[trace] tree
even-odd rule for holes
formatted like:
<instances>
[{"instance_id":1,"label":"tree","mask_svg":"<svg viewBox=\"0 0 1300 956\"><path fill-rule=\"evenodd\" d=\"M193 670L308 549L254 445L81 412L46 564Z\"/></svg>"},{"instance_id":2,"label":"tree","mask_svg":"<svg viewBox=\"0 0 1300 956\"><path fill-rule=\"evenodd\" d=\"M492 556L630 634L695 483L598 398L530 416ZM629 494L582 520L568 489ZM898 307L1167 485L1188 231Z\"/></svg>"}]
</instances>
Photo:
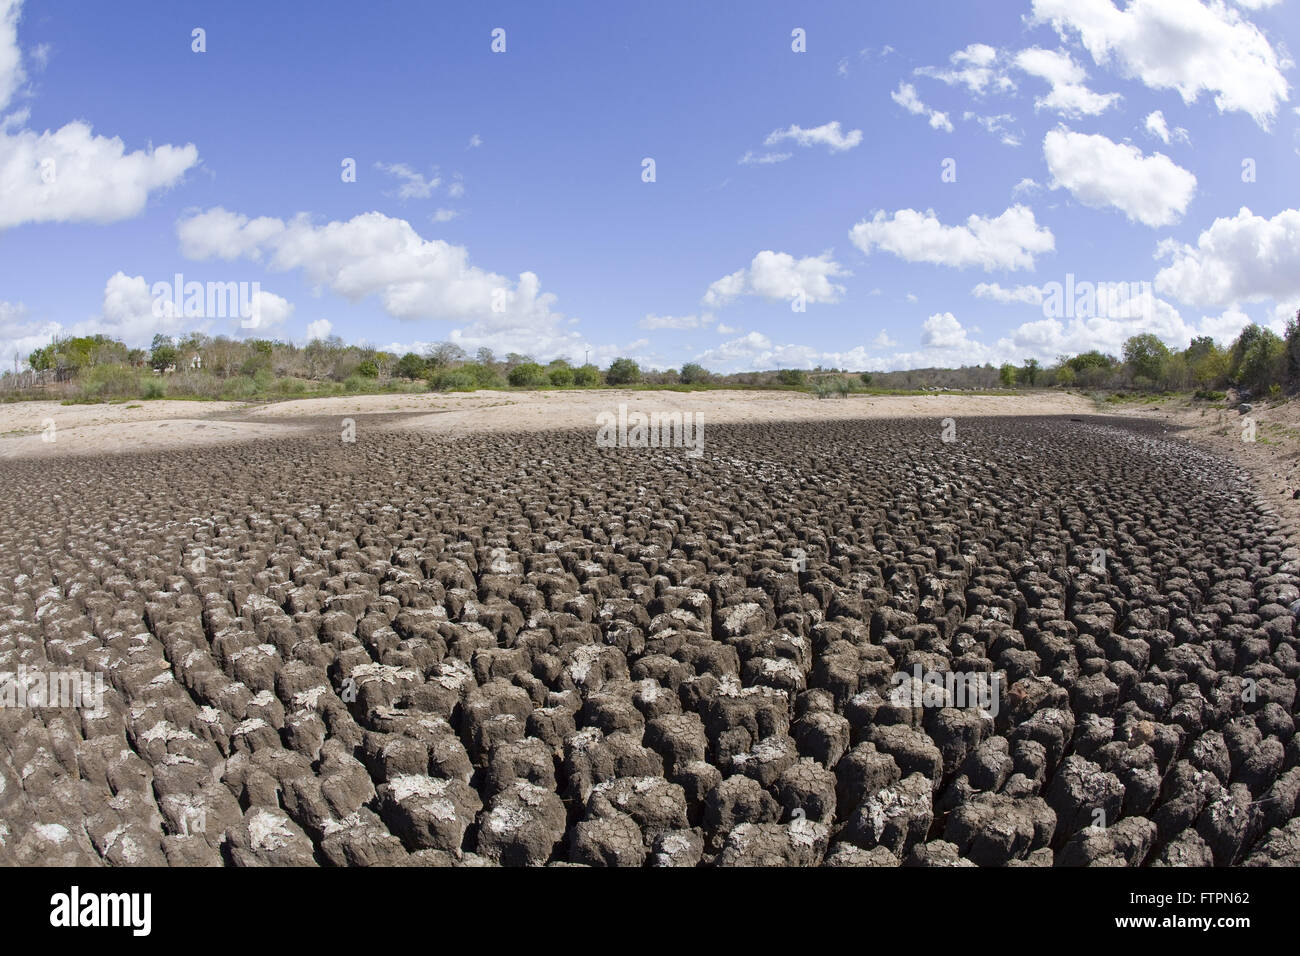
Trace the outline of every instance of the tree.
<instances>
[{"instance_id":1,"label":"tree","mask_svg":"<svg viewBox=\"0 0 1300 956\"><path fill-rule=\"evenodd\" d=\"M873 375L868 372L863 372L858 375L863 386L871 386L873 379Z\"/></svg>"},{"instance_id":2,"label":"tree","mask_svg":"<svg viewBox=\"0 0 1300 956\"><path fill-rule=\"evenodd\" d=\"M1154 383L1160 380L1166 363L1169 359L1171 354L1167 346L1153 333L1143 333L1127 339L1123 347L1123 358L1135 377L1142 377Z\"/></svg>"},{"instance_id":3,"label":"tree","mask_svg":"<svg viewBox=\"0 0 1300 956\"><path fill-rule=\"evenodd\" d=\"M467 358L466 352L460 347L451 343L440 343L429 348L425 353L430 369L441 369L465 362Z\"/></svg>"},{"instance_id":4,"label":"tree","mask_svg":"<svg viewBox=\"0 0 1300 956\"><path fill-rule=\"evenodd\" d=\"M1003 387L1007 388L1011 388L1015 387L1017 380L1017 371L1015 367L1009 363L1004 363L999 370L999 379Z\"/></svg>"},{"instance_id":5,"label":"tree","mask_svg":"<svg viewBox=\"0 0 1300 956\"><path fill-rule=\"evenodd\" d=\"M159 333L154 335L151 346L150 355L150 364L153 369L160 372L177 364L177 350L170 336Z\"/></svg>"},{"instance_id":6,"label":"tree","mask_svg":"<svg viewBox=\"0 0 1300 956\"><path fill-rule=\"evenodd\" d=\"M700 365L695 363L687 363L682 366L679 375L679 380L684 384L698 384L708 382L711 377L710 373Z\"/></svg>"},{"instance_id":7,"label":"tree","mask_svg":"<svg viewBox=\"0 0 1300 956\"><path fill-rule=\"evenodd\" d=\"M1028 358L1023 364L1021 373L1024 381L1032 388L1036 383L1040 367L1039 362L1033 358Z\"/></svg>"},{"instance_id":8,"label":"tree","mask_svg":"<svg viewBox=\"0 0 1300 956\"><path fill-rule=\"evenodd\" d=\"M557 387L567 387L574 384L575 376L575 371L566 364L562 365L556 365L552 364L548 369L548 377L551 385Z\"/></svg>"},{"instance_id":9,"label":"tree","mask_svg":"<svg viewBox=\"0 0 1300 956\"><path fill-rule=\"evenodd\" d=\"M610 385L618 385L635 384L641 380L641 371L639 365L634 361L628 358L617 358L611 364L605 375L606 382Z\"/></svg>"},{"instance_id":10,"label":"tree","mask_svg":"<svg viewBox=\"0 0 1300 956\"><path fill-rule=\"evenodd\" d=\"M478 364L488 367L493 366L496 360L493 351L489 348L485 346L479 348L476 353L475 360Z\"/></svg>"},{"instance_id":11,"label":"tree","mask_svg":"<svg viewBox=\"0 0 1300 956\"><path fill-rule=\"evenodd\" d=\"M805 372L800 369L782 369L777 371L777 379L779 383L786 386L803 387L806 383L807 377Z\"/></svg>"},{"instance_id":12,"label":"tree","mask_svg":"<svg viewBox=\"0 0 1300 956\"><path fill-rule=\"evenodd\" d=\"M423 377L428 366L427 360L412 352L408 352L399 359L394 368L394 373L397 377L409 379L418 379Z\"/></svg>"}]
</instances>

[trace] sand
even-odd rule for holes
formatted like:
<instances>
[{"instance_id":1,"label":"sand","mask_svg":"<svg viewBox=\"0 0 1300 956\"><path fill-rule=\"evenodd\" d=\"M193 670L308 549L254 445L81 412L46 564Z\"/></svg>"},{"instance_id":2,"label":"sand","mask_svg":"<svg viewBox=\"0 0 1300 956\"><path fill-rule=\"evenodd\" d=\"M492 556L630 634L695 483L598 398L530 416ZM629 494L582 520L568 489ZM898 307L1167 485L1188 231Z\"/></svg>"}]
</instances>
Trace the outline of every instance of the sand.
<instances>
[{"instance_id":1,"label":"sand","mask_svg":"<svg viewBox=\"0 0 1300 956\"><path fill-rule=\"evenodd\" d=\"M591 427L594 433L596 416L627 403L629 410L701 413L705 424L870 418L1095 414L1094 404L1082 396L1066 394L993 396L938 393L921 396L856 396L820 400L805 393L731 390L690 392L617 390L391 394L292 400L271 403L205 402L165 400L96 405L62 405L53 401L0 404L0 458L84 455L197 446L258 439L273 439L309 430L341 427L343 418L354 418L357 428L411 429L456 436L483 431L523 431Z\"/></svg>"}]
</instances>

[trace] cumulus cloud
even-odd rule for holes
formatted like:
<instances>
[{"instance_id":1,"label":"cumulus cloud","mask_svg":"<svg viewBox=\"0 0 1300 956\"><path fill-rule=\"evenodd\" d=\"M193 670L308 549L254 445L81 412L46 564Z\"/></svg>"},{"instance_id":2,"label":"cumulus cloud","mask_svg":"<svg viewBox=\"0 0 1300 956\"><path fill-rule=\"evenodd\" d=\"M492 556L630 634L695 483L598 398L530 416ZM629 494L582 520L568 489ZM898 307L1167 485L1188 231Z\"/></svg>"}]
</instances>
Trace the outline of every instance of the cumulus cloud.
<instances>
[{"instance_id":1,"label":"cumulus cloud","mask_svg":"<svg viewBox=\"0 0 1300 956\"><path fill-rule=\"evenodd\" d=\"M891 215L879 210L872 219L859 222L850 230L850 240L866 255L878 247L909 262L924 262L958 268L978 266L986 270L1033 270L1035 256L1055 250L1055 239L1049 228L1038 226L1033 211L1024 205L1014 205L997 217L970 216L964 225L948 226L940 222L932 209L923 213L912 209L898 210Z\"/></svg>"},{"instance_id":2,"label":"cumulus cloud","mask_svg":"<svg viewBox=\"0 0 1300 956\"><path fill-rule=\"evenodd\" d=\"M797 259L790 254L764 250L755 255L749 266L715 281L706 292L703 302L710 307L722 306L741 296L757 296L771 300L791 300L801 291L807 303L835 303L846 290L831 280L851 274L832 259L829 253Z\"/></svg>"},{"instance_id":3,"label":"cumulus cloud","mask_svg":"<svg viewBox=\"0 0 1300 956\"><path fill-rule=\"evenodd\" d=\"M1063 40L1076 36L1098 65L1115 64L1123 75L1138 79L1153 90L1176 90L1187 104L1196 101L1202 92L1212 94L1219 112L1243 111L1264 128L1269 126L1280 104L1288 99L1288 85L1282 73L1285 63L1260 29L1220 0L1133 0L1122 10L1109 0L1033 0L1032 22L1051 23Z\"/></svg>"},{"instance_id":4,"label":"cumulus cloud","mask_svg":"<svg viewBox=\"0 0 1300 956\"><path fill-rule=\"evenodd\" d=\"M1160 152L1147 157L1135 146L1115 143L1103 135L1075 133L1063 128L1047 132L1044 141L1044 154L1053 179L1052 188L1065 188L1085 205L1096 208L1113 207L1122 210L1129 219L1154 228L1177 222L1196 193L1197 178Z\"/></svg>"},{"instance_id":5,"label":"cumulus cloud","mask_svg":"<svg viewBox=\"0 0 1300 956\"><path fill-rule=\"evenodd\" d=\"M773 131L765 140L764 145L770 147L787 140L792 141L800 147L825 146L833 153L849 150L859 145L864 137L861 130L852 130L846 133L841 130L840 121L833 121L807 130L794 124L786 129Z\"/></svg>"},{"instance_id":6,"label":"cumulus cloud","mask_svg":"<svg viewBox=\"0 0 1300 956\"><path fill-rule=\"evenodd\" d=\"M243 329L250 332L255 331L263 332L282 326L294 310L294 305L281 296L259 289L252 297L251 315L240 324Z\"/></svg>"},{"instance_id":7,"label":"cumulus cloud","mask_svg":"<svg viewBox=\"0 0 1300 956\"><path fill-rule=\"evenodd\" d=\"M443 223L451 221L459 216L459 211L445 208L438 208L430 219L435 223Z\"/></svg>"},{"instance_id":8,"label":"cumulus cloud","mask_svg":"<svg viewBox=\"0 0 1300 956\"><path fill-rule=\"evenodd\" d=\"M198 149L192 144L181 146L164 145L128 153L121 138L94 135L89 124L78 120L53 131L37 132L23 127L29 114L23 111L0 119L0 231L27 223L79 222L108 223L134 217L143 210L151 194L173 187L198 161ZM9 105L25 78L16 34L22 0L0 0L0 111Z\"/></svg>"},{"instance_id":9,"label":"cumulus cloud","mask_svg":"<svg viewBox=\"0 0 1300 956\"><path fill-rule=\"evenodd\" d=\"M524 272L514 281L471 264L467 249L441 240L422 238L406 220L371 211L348 220L317 224L305 213L287 221L266 217L254 219L218 207L184 217L176 226L182 253L193 260L245 258L263 260L271 271L300 271L308 280L354 302L374 295L388 315L405 320L459 320L471 323L450 333L451 341L538 354L557 354L583 344L581 335L564 327L564 316L553 310L555 296L542 292L537 274Z\"/></svg>"},{"instance_id":10,"label":"cumulus cloud","mask_svg":"<svg viewBox=\"0 0 1300 956\"><path fill-rule=\"evenodd\" d=\"M199 159L195 146L177 147L168 145L128 153L121 138L94 135L89 124L74 122L54 131L39 133L24 129L12 134L0 130L0 230L28 223L57 222L109 223L133 217L142 212L151 193L173 187Z\"/></svg>"},{"instance_id":11,"label":"cumulus cloud","mask_svg":"<svg viewBox=\"0 0 1300 956\"><path fill-rule=\"evenodd\" d=\"M1156 290L1186 303L1203 307L1269 300L1283 302L1300 298L1300 209L1287 209L1268 219L1253 214L1249 208L1242 207L1235 217L1218 219L1199 236L1195 244L1161 243L1158 252L1160 258L1169 260L1169 264L1158 272L1155 281Z\"/></svg>"},{"instance_id":12,"label":"cumulus cloud","mask_svg":"<svg viewBox=\"0 0 1300 956\"><path fill-rule=\"evenodd\" d=\"M305 332L308 341L319 339L322 340L326 339L330 336L333 327L331 322L326 319L318 319L307 324Z\"/></svg>"},{"instance_id":13,"label":"cumulus cloud","mask_svg":"<svg viewBox=\"0 0 1300 956\"><path fill-rule=\"evenodd\" d=\"M1090 116L1102 113L1121 99L1120 94L1097 94L1084 85L1088 73L1065 51L1033 47L1016 53L1015 63L1018 68L1047 82L1052 87L1048 95L1035 99L1035 109L1050 109L1069 116Z\"/></svg>"},{"instance_id":14,"label":"cumulus cloud","mask_svg":"<svg viewBox=\"0 0 1300 956\"><path fill-rule=\"evenodd\" d=\"M907 83L900 83L899 89L891 94L891 99L912 114L928 116L930 127L948 132L953 132L953 126L947 113L931 109L924 104L919 97L914 86Z\"/></svg>"}]
</instances>

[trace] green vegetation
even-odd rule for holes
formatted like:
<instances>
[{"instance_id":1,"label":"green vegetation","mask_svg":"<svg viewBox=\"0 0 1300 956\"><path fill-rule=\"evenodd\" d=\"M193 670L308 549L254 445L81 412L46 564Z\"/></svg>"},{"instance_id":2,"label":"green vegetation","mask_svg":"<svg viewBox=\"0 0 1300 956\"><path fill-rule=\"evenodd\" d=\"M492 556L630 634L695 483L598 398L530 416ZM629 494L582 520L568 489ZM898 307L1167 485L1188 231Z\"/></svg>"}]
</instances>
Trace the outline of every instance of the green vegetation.
<instances>
[{"instance_id":1,"label":"green vegetation","mask_svg":"<svg viewBox=\"0 0 1300 956\"><path fill-rule=\"evenodd\" d=\"M351 394L492 389L629 387L672 390L731 389L775 389L810 392L818 397L923 393L946 389L981 394L1028 388L1080 389L1114 395L1113 401L1171 393L1192 394L1200 401L1223 402L1230 387L1249 391L1257 399L1277 399L1300 389L1300 313L1281 335L1249 324L1226 349L1207 337L1195 337L1184 350L1171 349L1149 332L1126 340L1120 358L1094 350L1060 358L1046 368L1033 358L1013 364L852 373L844 369L787 369L717 374L694 362L673 370L643 369L630 357L616 357L604 371L591 363L575 367L561 357L543 366L529 356L512 352L499 360L489 348L479 348L472 358L459 345L442 343L399 356L374 348L345 344L337 336L299 346L266 339L237 340L194 333L176 338L156 334L148 350L133 349L102 334L59 339L30 353L27 370L0 375L0 401L56 398L73 403L169 398L258 401Z\"/></svg>"}]
</instances>

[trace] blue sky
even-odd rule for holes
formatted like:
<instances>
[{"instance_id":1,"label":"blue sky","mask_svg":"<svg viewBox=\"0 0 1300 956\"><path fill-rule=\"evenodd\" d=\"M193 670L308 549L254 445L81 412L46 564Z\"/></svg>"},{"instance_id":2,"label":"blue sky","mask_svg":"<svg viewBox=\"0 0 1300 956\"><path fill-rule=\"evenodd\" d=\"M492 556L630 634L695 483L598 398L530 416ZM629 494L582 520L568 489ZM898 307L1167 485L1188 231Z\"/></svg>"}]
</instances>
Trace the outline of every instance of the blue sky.
<instances>
[{"instance_id":1,"label":"blue sky","mask_svg":"<svg viewBox=\"0 0 1300 956\"><path fill-rule=\"evenodd\" d=\"M6 367L57 332L103 331L145 345L156 331L266 335L300 341L323 332L400 351L439 341L604 362L623 354L662 368L694 360L720 371L818 365L881 369L1039 358L1118 345L1133 333L1152 330L1177 347L1198 333L1229 340L1249 319L1277 327L1300 306L1300 120L1293 89L1297 0L1026 0L1015 2L616 4L85 4L0 0L0 345ZM258 283L256 328L236 316L158 314L156 285L182 273L187 281ZM1124 283L1134 291L1062 314L1043 304L1045 287L1077 283ZM505 52L491 50L495 28L505 30ZM204 29L206 51L194 52L193 29ZM351 158L357 181L343 182L342 163ZM644 181L643 159L654 159L654 182Z\"/></svg>"}]
</instances>

